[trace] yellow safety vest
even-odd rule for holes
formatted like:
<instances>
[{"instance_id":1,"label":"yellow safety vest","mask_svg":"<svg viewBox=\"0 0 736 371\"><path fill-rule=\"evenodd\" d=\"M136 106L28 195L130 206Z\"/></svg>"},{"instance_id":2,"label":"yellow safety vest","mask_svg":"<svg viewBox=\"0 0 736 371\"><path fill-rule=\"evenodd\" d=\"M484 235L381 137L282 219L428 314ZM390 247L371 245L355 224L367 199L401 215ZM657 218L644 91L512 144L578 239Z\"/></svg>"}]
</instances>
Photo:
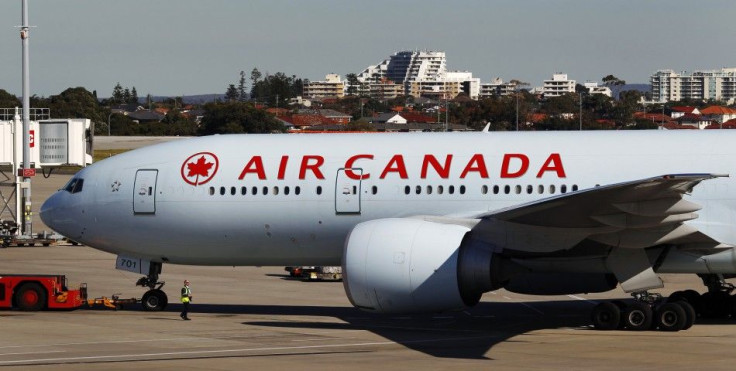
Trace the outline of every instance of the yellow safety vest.
<instances>
[{"instance_id":1,"label":"yellow safety vest","mask_svg":"<svg viewBox=\"0 0 736 371\"><path fill-rule=\"evenodd\" d=\"M185 286L185 287L182 288L181 293L181 301L182 303L186 303L190 302L189 296L190 298L191 294L191 290L190 288Z\"/></svg>"}]
</instances>

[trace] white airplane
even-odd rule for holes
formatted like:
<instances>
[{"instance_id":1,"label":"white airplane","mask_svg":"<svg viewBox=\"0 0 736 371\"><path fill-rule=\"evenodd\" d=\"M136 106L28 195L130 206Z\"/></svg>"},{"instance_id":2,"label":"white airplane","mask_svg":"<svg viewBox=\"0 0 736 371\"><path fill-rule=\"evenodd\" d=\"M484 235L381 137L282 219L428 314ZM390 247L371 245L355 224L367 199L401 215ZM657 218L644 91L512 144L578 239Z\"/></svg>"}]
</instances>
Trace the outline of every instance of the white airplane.
<instances>
[{"instance_id":1,"label":"white airplane","mask_svg":"<svg viewBox=\"0 0 736 371\"><path fill-rule=\"evenodd\" d=\"M733 311L732 286L723 280L736 275L736 179L726 176L736 168L736 131L709 130L696 132L648 131L602 132L440 133L281 135L219 135L159 144L111 157L82 170L41 206L43 223L73 240L118 255L118 267L146 274L138 284L149 287L142 304L148 310L163 310L168 300L158 280L163 263L202 265L342 265L346 294L355 306L368 311L390 313L432 312L461 309L476 304L484 292L502 288L519 293L546 295L603 292L619 286L636 299L631 302L603 302L594 308L591 319L598 329L616 328L678 330L692 326L696 313L727 316ZM698 273L709 290L703 296L692 290L676 292L666 301L647 290L664 287L658 273Z\"/></svg>"}]
</instances>

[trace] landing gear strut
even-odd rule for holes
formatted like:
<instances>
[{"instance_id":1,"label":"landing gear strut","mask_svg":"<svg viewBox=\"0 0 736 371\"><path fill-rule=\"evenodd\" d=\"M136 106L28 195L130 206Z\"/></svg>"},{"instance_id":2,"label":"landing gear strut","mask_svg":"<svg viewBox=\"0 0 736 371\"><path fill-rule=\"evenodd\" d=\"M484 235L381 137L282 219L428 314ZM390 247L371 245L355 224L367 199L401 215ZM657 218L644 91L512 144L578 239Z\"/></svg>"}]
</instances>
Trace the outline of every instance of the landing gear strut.
<instances>
[{"instance_id":1,"label":"landing gear strut","mask_svg":"<svg viewBox=\"0 0 736 371\"><path fill-rule=\"evenodd\" d=\"M159 282L158 279L162 269L162 263L156 262L151 262L148 275L140 278L135 285L139 286L148 287L149 289L143 296L141 302L144 310L149 311L160 311L166 308L168 301L167 295L161 290L165 283L164 281Z\"/></svg>"},{"instance_id":2,"label":"landing gear strut","mask_svg":"<svg viewBox=\"0 0 736 371\"><path fill-rule=\"evenodd\" d=\"M678 291L673 293L668 300L669 302L680 301L687 301L694 307L697 314L703 318L724 318L730 316L736 319L736 297L731 295L736 288L735 286L725 281L723 276L712 274L701 274L699 276L709 291L701 295L693 290Z\"/></svg>"},{"instance_id":3,"label":"landing gear strut","mask_svg":"<svg viewBox=\"0 0 736 371\"><path fill-rule=\"evenodd\" d=\"M653 329L658 329L662 331L677 331L690 328L696 319L695 310L687 301L663 302L661 295L645 292L632 293L635 302L627 303L621 301L603 302L594 307L591 318L595 328L601 330L626 329L633 331L641 331Z\"/></svg>"}]
</instances>

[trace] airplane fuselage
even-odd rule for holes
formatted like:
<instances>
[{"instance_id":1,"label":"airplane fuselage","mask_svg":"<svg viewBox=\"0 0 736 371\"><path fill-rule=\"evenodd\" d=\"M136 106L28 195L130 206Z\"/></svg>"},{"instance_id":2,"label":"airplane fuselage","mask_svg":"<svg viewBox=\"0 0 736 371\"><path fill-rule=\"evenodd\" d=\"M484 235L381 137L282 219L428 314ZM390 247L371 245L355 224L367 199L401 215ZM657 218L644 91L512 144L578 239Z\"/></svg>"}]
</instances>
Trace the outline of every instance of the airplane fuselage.
<instances>
[{"instance_id":1,"label":"airplane fuselage","mask_svg":"<svg viewBox=\"0 0 736 371\"><path fill-rule=\"evenodd\" d=\"M178 264L225 265L339 265L347 235L356 224L373 219L427 215L464 217L602 185L670 173L704 172L730 174L736 166L736 132L715 130L699 132L636 131L632 132L417 133L290 135L229 135L205 137L161 144L114 156L80 171L74 178L84 180L80 192L61 191L51 197L42 210L44 220L53 218L56 231L84 244L113 253ZM736 243L732 222L736 219L736 177L713 179L696 188L688 198L703 206L698 219L688 222L718 241Z\"/></svg>"}]
</instances>

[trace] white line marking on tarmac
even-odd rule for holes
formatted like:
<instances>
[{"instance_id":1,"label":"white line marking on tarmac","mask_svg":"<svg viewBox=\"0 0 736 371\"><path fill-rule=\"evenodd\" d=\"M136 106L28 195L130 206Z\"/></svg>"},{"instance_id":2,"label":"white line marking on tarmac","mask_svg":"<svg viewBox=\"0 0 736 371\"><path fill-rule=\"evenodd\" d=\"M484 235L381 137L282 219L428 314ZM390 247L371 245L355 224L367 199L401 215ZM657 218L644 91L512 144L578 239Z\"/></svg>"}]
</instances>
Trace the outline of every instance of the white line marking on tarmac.
<instances>
[{"instance_id":1,"label":"white line marking on tarmac","mask_svg":"<svg viewBox=\"0 0 736 371\"><path fill-rule=\"evenodd\" d=\"M0 356L15 355L37 354L38 354L37 350L36 352L26 352L6 353L0 353ZM62 351L61 350L57 351L45 351L42 353L63 353L66 351Z\"/></svg>"},{"instance_id":2,"label":"white line marking on tarmac","mask_svg":"<svg viewBox=\"0 0 736 371\"><path fill-rule=\"evenodd\" d=\"M188 338L168 338L158 339L130 340L108 341L83 342L65 343L48 344L28 345L20 345L4 346L0 346L0 349L11 348L18 348L41 347L59 346L76 345L106 344L130 343L147 342L174 341L195 341L202 340L199 338L186 337Z\"/></svg>"},{"instance_id":3,"label":"white line marking on tarmac","mask_svg":"<svg viewBox=\"0 0 736 371\"><path fill-rule=\"evenodd\" d=\"M571 295L567 295L568 297L582 301L589 302L587 303L594 304L598 304L598 302L596 301L591 300L587 299L574 295L570 294Z\"/></svg>"},{"instance_id":4,"label":"white line marking on tarmac","mask_svg":"<svg viewBox=\"0 0 736 371\"><path fill-rule=\"evenodd\" d=\"M332 348L342 348L383 345L422 343L446 341L457 341L487 338L494 338L497 336L477 336L473 337L451 338L442 338L404 341L400 343L392 341L370 342L346 344L328 344L301 346L249 348L214 350L149 353L94 356L67 357L0 361L0 366L5 365L35 363L46 363L77 362L99 360L106 360L126 358L143 358L148 361L150 357L179 356L189 356L213 354L224 353L276 351L288 351L309 349Z\"/></svg>"}]
</instances>

